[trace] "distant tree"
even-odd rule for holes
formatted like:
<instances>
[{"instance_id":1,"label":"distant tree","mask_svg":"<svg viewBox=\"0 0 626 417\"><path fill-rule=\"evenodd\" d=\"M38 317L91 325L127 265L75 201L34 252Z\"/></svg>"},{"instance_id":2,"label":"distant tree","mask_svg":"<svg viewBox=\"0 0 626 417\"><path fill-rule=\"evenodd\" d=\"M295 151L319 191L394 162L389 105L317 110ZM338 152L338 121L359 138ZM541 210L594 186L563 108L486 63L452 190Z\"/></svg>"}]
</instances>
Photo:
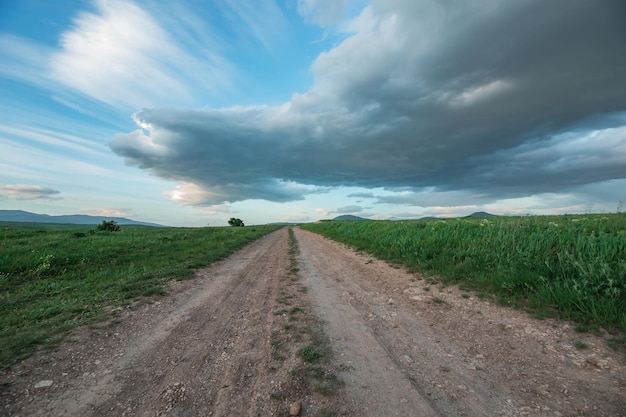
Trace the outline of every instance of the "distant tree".
<instances>
[{"instance_id":1,"label":"distant tree","mask_svg":"<svg viewBox=\"0 0 626 417\"><path fill-rule=\"evenodd\" d=\"M236 218L231 218L228 222L229 225L235 227L242 227L244 226L244 222L240 219Z\"/></svg>"},{"instance_id":2,"label":"distant tree","mask_svg":"<svg viewBox=\"0 0 626 417\"><path fill-rule=\"evenodd\" d=\"M103 221L100 225L96 226L98 231L103 231L116 232L121 230L120 226L114 221Z\"/></svg>"}]
</instances>

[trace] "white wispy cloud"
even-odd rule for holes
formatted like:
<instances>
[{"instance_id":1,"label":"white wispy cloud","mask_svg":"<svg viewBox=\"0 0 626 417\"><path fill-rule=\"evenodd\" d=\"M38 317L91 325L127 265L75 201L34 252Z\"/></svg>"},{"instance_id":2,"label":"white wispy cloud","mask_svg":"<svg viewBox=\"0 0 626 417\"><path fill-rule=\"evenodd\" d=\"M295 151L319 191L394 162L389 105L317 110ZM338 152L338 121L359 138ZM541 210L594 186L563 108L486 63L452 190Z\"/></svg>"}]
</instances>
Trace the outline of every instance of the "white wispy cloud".
<instances>
[{"instance_id":1,"label":"white wispy cloud","mask_svg":"<svg viewBox=\"0 0 626 417\"><path fill-rule=\"evenodd\" d=\"M94 143L93 141L85 139L81 137L53 130L28 126L19 125L15 126L0 125L0 135L8 135L35 142L45 145L50 145L60 149L77 151L81 153L97 157L102 157L109 154L108 149L101 144Z\"/></svg>"},{"instance_id":2,"label":"white wispy cloud","mask_svg":"<svg viewBox=\"0 0 626 417\"><path fill-rule=\"evenodd\" d=\"M355 0L298 0L297 5L297 11L307 22L317 24L324 27L334 25L344 21L351 6L355 3L363 3Z\"/></svg>"},{"instance_id":3,"label":"white wispy cloud","mask_svg":"<svg viewBox=\"0 0 626 417\"><path fill-rule=\"evenodd\" d=\"M328 209L322 208L316 208L314 212L324 217L328 216L328 215L333 211Z\"/></svg>"},{"instance_id":4,"label":"white wispy cloud","mask_svg":"<svg viewBox=\"0 0 626 417\"><path fill-rule=\"evenodd\" d=\"M94 114L93 105L84 106L85 99L96 100L103 107L94 112L110 111L106 106L128 113L147 106L170 105L203 106L233 91L239 71L225 56L226 42L216 34L209 22L195 17L189 2L158 4L120 0L93 0L93 9L80 11L73 19L72 25L60 35L58 48L41 45L34 41L17 35L0 32L0 55L3 64L0 68L0 75L34 85L51 94L55 100L87 114Z\"/></svg>"},{"instance_id":5,"label":"white wispy cloud","mask_svg":"<svg viewBox=\"0 0 626 417\"><path fill-rule=\"evenodd\" d=\"M128 208L122 208L100 207L94 208L85 208L81 210L82 214L94 216L113 217L132 217L133 213L132 209Z\"/></svg>"},{"instance_id":6,"label":"white wispy cloud","mask_svg":"<svg viewBox=\"0 0 626 417\"><path fill-rule=\"evenodd\" d=\"M0 184L0 197L11 197L20 200L35 200L39 199L52 200L61 199L60 191L45 187L35 185L13 184Z\"/></svg>"},{"instance_id":7,"label":"white wispy cloud","mask_svg":"<svg viewBox=\"0 0 626 417\"><path fill-rule=\"evenodd\" d=\"M115 0L97 0L95 12L82 12L75 18L73 28L63 33L60 40L61 50L53 54L50 64L51 78L72 89L116 107L135 108L166 103L173 104L196 104L201 96L230 84L230 64L218 55L204 50L191 50L171 33L161 26L159 20L148 11L129 1Z\"/></svg>"},{"instance_id":8,"label":"white wispy cloud","mask_svg":"<svg viewBox=\"0 0 626 417\"><path fill-rule=\"evenodd\" d=\"M11 155L10 159L0 161L0 171L4 173L4 179L9 173L13 179L31 182L41 182L42 178L59 182L67 182L73 179L74 185L84 182L88 184L96 181L100 183L131 182L139 184L151 184L161 182L157 179L143 175L139 172L133 173L128 170L121 170L109 165L117 161L116 156L109 153L103 157L87 158L83 152L75 155L61 154L55 149L46 149L36 144L31 144L21 140L10 139L5 136L0 136L0 155Z\"/></svg>"},{"instance_id":9,"label":"white wispy cloud","mask_svg":"<svg viewBox=\"0 0 626 417\"><path fill-rule=\"evenodd\" d=\"M49 81L48 75L48 62L54 50L35 42L16 35L0 32L0 57L2 64L0 67L0 75L12 79L20 80L39 87L46 88Z\"/></svg>"},{"instance_id":10,"label":"white wispy cloud","mask_svg":"<svg viewBox=\"0 0 626 417\"><path fill-rule=\"evenodd\" d=\"M293 31L283 13L274 0L238 1L240 0L222 0L223 6L231 12L226 15L230 17L230 23L239 28L238 32L241 36L244 34L258 42L268 51L274 51L289 40L293 35Z\"/></svg>"}]
</instances>

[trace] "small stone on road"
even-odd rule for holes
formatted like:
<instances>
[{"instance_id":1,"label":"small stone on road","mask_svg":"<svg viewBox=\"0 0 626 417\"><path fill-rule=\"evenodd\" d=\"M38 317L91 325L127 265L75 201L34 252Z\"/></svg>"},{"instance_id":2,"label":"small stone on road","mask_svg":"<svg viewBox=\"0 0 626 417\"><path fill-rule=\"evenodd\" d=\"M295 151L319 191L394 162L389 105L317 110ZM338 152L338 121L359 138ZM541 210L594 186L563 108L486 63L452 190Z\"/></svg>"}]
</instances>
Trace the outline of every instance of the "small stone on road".
<instances>
[{"instance_id":1,"label":"small stone on road","mask_svg":"<svg viewBox=\"0 0 626 417\"><path fill-rule=\"evenodd\" d=\"M292 404L289 411L289 415L293 417L294 416L299 416L301 411L302 403L299 401Z\"/></svg>"}]
</instances>

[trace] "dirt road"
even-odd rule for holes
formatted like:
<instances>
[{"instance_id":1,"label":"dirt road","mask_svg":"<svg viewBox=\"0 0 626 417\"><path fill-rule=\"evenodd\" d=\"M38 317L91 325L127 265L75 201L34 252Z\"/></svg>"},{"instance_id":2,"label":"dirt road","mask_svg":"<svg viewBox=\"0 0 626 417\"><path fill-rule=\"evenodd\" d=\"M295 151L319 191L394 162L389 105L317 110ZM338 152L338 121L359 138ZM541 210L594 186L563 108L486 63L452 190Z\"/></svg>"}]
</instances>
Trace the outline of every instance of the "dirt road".
<instances>
[{"instance_id":1,"label":"dirt road","mask_svg":"<svg viewBox=\"0 0 626 417\"><path fill-rule=\"evenodd\" d=\"M304 416L626 416L626 358L610 349L598 336L576 333L568 323L536 320L455 289L441 287L310 233L294 228L299 251L290 251L288 228L284 228L251 244L227 260L199 271L195 279L170 284L167 296L118 310L115 320L100 327L80 330L53 352L33 356L1 376L0 414L10 416L255 416L288 415L292 404L301 403ZM321 362L303 360L305 347L325 353Z\"/></svg>"}]
</instances>

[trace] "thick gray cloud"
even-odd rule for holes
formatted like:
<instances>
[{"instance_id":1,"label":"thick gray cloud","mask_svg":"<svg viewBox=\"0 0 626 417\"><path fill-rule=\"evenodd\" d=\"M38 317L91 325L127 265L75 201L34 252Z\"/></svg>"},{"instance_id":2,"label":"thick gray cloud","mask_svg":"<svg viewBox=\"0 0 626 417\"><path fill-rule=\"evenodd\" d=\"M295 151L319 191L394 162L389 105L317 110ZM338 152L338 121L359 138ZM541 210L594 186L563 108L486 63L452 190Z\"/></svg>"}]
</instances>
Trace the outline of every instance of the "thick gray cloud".
<instances>
[{"instance_id":1,"label":"thick gray cloud","mask_svg":"<svg viewBox=\"0 0 626 417\"><path fill-rule=\"evenodd\" d=\"M319 56L311 67L316 82L305 94L296 94L283 106L216 110L146 109L134 115L141 130L114 137L109 146L127 161L160 177L189 184L201 190L188 204L217 204L258 198L273 201L292 201L333 186L349 186L421 189L428 187L447 192L463 190L476 196L477 201L560 191L626 177L626 44L626 4L619 0L438 1L380 0L367 7L346 29L352 34L335 48Z\"/></svg>"}]
</instances>

